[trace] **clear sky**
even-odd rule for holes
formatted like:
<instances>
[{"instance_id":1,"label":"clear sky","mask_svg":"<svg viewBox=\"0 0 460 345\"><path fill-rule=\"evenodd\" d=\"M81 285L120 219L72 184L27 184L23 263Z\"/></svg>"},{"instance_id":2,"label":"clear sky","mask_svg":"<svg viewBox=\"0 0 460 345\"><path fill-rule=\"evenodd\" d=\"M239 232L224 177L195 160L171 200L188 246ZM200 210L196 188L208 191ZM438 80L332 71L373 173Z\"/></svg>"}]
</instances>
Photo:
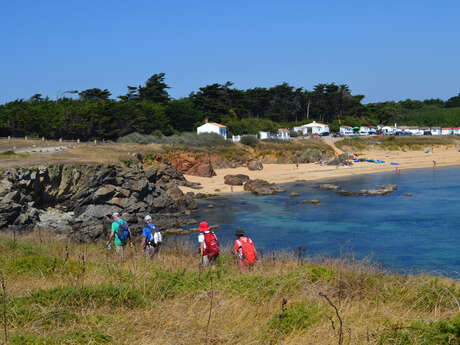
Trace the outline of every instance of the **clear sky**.
<instances>
[{"instance_id":1,"label":"clear sky","mask_svg":"<svg viewBox=\"0 0 460 345\"><path fill-rule=\"evenodd\" d=\"M57 92L74 89L81 90L95 87L108 88L114 96L126 93L126 85L141 85L154 73L165 72L171 95L178 99L207 84L233 81L235 87L244 89L259 86L269 87L285 81L294 86L310 89L316 84L324 82L347 83L353 92L366 95L365 102L406 99L447 98L460 93L460 0L426 1L422 0L340 1L277 0L188 1L48 0L38 1L24 0L20 1L3 1L0 10L0 104L18 98L28 98L37 92L55 99Z\"/></svg>"}]
</instances>

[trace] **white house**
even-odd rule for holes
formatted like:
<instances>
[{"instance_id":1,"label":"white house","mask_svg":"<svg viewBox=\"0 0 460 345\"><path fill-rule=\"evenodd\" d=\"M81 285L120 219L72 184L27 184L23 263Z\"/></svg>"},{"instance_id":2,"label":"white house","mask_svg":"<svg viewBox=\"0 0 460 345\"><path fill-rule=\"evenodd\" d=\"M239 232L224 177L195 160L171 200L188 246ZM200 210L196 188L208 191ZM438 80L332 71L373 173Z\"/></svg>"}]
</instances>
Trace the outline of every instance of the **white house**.
<instances>
[{"instance_id":1,"label":"white house","mask_svg":"<svg viewBox=\"0 0 460 345\"><path fill-rule=\"evenodd\" d=\"M227 127L224 125L212 122L206 122L206 123L202 125L197 128L197 134L208 133L214 133L223 136L226 140L227 136Z\"/></svg>"},{"instance_id":2,"label":"white house","mask_svg":"<svg viewBox=\"0 0 460 345\"><path fill-rule=\"evenodd\" d=\"M396 133L397 129L397 127L391 126L384 126L380 128L382 129L381 130L384 135L394 135Z\"/></svg>"},{"instance_id":3,"label":"white house","mask_svg":"<svg viewBox=\"0 0 460 345\"><path fill-rule=\"evenodd\" d=\"M288 129L284 128L279 128L278 131L278 138L281 139L286 140L290 139L290 131Z\"/></svg>"},{"instance_id":4,"label":"white house","mask_svg":"<svg viewBox=\"0 0 460 345\"><path fill-rule=\"evenodd\" d=\"M405 130L415 136L423 136L424 134L424 130L418 127L410 127Z\"/></svg>"},{"instance_id":5,"label":"white house","mask_svg":"<svg viewBox=\"0 0 460 345\"><path fill-rule=\"evenodd\" d=\"M353 128L349 126L340 126L339 131L340 134L344 136L353 136L354 134Z\"/></svg>"},{"instance_id":6,"label":"white house","mask_svg":"<svg viewBox=\"0 0 460 345\"><path fill-rule=\"evenodd\" d=\"M293 130L297 132L301 132L304 135L312 134L315 135L321 135L325 133L329 133L330 132L329 127L327 124L317 123L316 121L312 121L314 122L293 128Z\"/></svg>"},{"instance_id":7,"label":"white house","mask_svg":"<svg viewBox=\"0 0 460 345\"><path fill-rule=\"evenodd\" d=\"M453 128L442 128L441 131L441 135L452 135L453 133Z\"/></svg>"},{"instance_id":8,"label":"white house","mask_svg":"<svg viewBox=\"0 0 460 345\"><path fill-rule=\"evenodd\" d=\"M441 135L441 128L439 127L432 127L431 130L431 134L434 135Z\"/></svg>"},{"instance_id":9,"label":"white house","mask_svg":"<svg viewBox=\"0 0 460 345\"><path fill-rule=\"evenodd\" d=\"M359 131L361 135L365 135L366 136L371 135L375 135L377 132L376 128L371 126L360 126L360 130Z\"/></svg>"},{"instance_id":10,"label":"white house","mask_svg":"<svg viewBox=\"0 0 460 345\"><path fill-rule=\"evenodd\" d=\"M453 128L453 134L456 135L460 135L460 128Z\"/></svg>"}]
</instances>

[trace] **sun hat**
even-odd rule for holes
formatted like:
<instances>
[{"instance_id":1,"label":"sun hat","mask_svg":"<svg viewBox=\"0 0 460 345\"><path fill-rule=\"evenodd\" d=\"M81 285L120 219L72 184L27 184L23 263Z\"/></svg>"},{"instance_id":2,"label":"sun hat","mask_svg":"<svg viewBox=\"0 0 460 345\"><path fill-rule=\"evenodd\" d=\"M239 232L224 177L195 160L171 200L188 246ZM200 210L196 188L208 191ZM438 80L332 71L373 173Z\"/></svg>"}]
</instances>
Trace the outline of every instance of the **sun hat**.
<instances>
[{"instance_id":1,"label":"sun hat","mask_svg":"<svg viewBox=\"0 0 460 345\"><path fill-rule=\"evenodd\" d=\"M152 219L150 215L146 215L144 219L145 223L146 222L152 221Z\"/></svg>"},{"instance_id":2,"label":"sun hat","mask_svg":"<svg viewBox=\"0 0 460 345\"><path fill-rule=\"evenodd\" d=\"M118 212L114 212L112 215L113 218L118 218L119 217L119 213Z\"/></svg>"},{"instance_id":3,"label":"sun hat","mask_svg":"<svg viewBox=\"0 0 460 345\"><path fill-rule=\"evenodd\" d=\"M199 231L202 232L206 231L210 231L210 230L209 226L207 222L203 221L204 222L200 222L200 224L198 228Z\"/></svg>"},{"instance_id":4,"label":"sun hat","mask_svg":"<svg viewBox=\"0 0 460 345\"><path fill-rule=\"evenodd\" d=\"M245 231L243 229L239 228L235 231L235 235L238 236L243 236L245 235Z\"/></svg>"}]
</instances>

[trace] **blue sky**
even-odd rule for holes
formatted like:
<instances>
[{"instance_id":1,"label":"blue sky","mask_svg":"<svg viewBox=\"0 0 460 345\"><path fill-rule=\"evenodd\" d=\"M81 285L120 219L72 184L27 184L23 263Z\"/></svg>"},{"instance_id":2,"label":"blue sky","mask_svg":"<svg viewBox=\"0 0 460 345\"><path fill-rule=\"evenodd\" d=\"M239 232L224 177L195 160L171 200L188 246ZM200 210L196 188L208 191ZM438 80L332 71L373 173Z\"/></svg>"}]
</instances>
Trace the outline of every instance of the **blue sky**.
<instances>
[{"instance_id":1,"label":"blue sky","mask_svg":"<svg viewBox=\"0 0 460 345\"><path fill-rule=\"evenodd\" d=\"M447 98L460 93L460 1L367 1L269 1L218 1L153 1L51 0L35 1L3 1L0 14L0 103L41 93L55 99L57 92L73 89L82 90L94 87L107 88L116 96L126 93L126 85L142 85L148 77L155 73L165 72L172 97L182 97L204 85L232 81L235 87L244 89L259 86L269 87L285 81L294 86L310 89L316 84L324 82L347 83L354 94L366 94L365 102L406 99Z\"/></svg>"}]
</instances>

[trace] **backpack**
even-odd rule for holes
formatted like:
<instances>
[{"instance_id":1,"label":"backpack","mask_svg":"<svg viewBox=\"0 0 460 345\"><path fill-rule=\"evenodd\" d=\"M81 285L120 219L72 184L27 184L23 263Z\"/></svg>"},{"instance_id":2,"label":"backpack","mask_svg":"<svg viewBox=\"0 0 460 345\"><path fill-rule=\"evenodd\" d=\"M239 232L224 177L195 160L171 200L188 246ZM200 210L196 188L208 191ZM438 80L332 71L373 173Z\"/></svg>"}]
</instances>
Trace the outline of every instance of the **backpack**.
<instances>
[{"instance_id":1,"label":"backpack","mask_svg":"<svg viewBox=\"0 0 460 345\"><path fill-rule=\"evenodd\" d=\"M127 222L121 219L120 219L115 222L117 222L119 226L118 230L116 234L118 238L122 243L126 243L126 242L130 236L129 232L129 228Z\"/></svg>"},{"instance_id":2,"label":"backpack","mask_svg":"<svg viewBox=\"0 0 460 345\"><path fill-rule=\"evenodd\" d=\"M248 238L247 237L245 241L241 240L238 240L240 246L241 246L243 258L245 259L246 264L251 264L256 262L256 257L254 245L252 241Z\"/></svg>"},{"instance_id":3,"label":"backpack","mask_svg":"<svg viewBox=\"0 0 460 345\"><path fill-rule=\"evenodd\" d=\"M154 224L148 224L147 225L151 231L150 241L147 244L154 247L158 247L162 242L162 237L160 232L156 227ZM154 226L152 227L151 225L152 225Z\"/></svg>"},{"instance_id":4,"label":"backpack","mask_svg":"<svg viewBox=\"0 0 460 345\"><path fill-rule=\"evenodd\" d=\"M207 257L209 258L216 257L219 255L220 251L217 239L214 233L212 232L206 232L208 233L204 233L204 238L206 246L205 255L209 256Z\"/></svg>"}]
</instances>

